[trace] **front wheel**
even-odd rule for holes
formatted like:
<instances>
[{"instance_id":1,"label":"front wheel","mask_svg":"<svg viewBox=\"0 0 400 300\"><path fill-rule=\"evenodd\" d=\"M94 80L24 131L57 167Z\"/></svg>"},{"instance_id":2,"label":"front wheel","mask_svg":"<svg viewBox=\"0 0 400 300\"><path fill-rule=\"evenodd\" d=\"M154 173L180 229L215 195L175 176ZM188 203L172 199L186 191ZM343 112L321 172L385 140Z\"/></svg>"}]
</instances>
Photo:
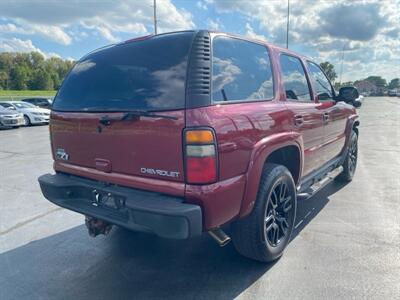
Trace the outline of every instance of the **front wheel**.
<instances>
[{"instance_id":1,"label":"front wheel","mask_svg":"<svg viewBox=\"0 0 400 300\"><path fill-rule=\"evenodd\" d=\"M351 134L349 143L346 157L344 162L342 166L343 166L343 172L336 178L340 181L344 182L348 182L352 181L356 168L357 164L358 154L358 137L355 131L353 130Z\"/></svg>"},{"instance_id":2,"label":"front wheel","mask_svg":"<svg viewBox=\"0 0 400 300\"><path fill-rule=\"evenodd\" d=\"M286 167L280 165L267 163L264 167L254 208L250 215L242 219L235 221L232 225L232 237L235 247L239 253L249 258L264 262L269 262L275 260L281 256L290 239L295 220L296 210L296 196L295 185L290 172Z\"/></svg>"},{"instance_id":3,"label":"front wheel","mask_svg":"<svg viewBox=\"0 0 400 300\"><path fill-rule=\"evenodd\" d=\"M30 118L28 116L24 115L24 125L26 126L30 126L31 124Z\"/></svg>"}]
</instances>

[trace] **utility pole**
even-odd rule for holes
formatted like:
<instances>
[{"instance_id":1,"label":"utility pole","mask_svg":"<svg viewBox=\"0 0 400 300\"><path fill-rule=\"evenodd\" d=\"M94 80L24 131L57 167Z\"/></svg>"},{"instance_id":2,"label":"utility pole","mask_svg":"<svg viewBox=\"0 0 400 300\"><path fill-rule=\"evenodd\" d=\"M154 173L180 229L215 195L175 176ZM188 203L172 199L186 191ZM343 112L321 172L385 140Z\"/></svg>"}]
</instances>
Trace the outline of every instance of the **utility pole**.
<instances>
[{"instance_id":1,"label":"utility pole","mask_svg":"<svg viewBox=\"0 0 400 300\"><path fill-rule=\"evenodd\" d=\"M288 50L289 40L289 19L290 9L289 11L290 3L289 5L290 1L291 0L287 0L287 28L286 43L286 47Z\"/></svg>"},{"instance_id":2,"label":"utility pole","mask_svg":"<svg viewBox=\"0 0 400 300\"><path fill-rule=\"evenodd\" d=\"M157 35L157 22L156 7L156 0L154 0L153 3L154 19L154 34Z\"/></svg>"},{"instance_id":3,"label":"utility pole","mask_svg":"<svg viewBox=\"0 0 400 300\"><path fill-rule=\"evenodd\" d=\"M342 81L343 64L344 58L344 53L345 45L344 43L342 50L341 66L340 73L340 80L339 85L341 85Z\"/></svg>"}]
</instances>

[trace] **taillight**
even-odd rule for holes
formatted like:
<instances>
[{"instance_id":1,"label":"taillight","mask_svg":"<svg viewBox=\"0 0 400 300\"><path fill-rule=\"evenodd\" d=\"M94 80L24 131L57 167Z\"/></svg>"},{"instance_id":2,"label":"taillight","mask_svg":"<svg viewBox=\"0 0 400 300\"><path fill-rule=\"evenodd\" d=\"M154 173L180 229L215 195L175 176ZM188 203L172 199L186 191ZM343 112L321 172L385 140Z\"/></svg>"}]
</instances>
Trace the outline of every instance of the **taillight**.
<instances>
[{"instance_id":1,"label":"taillight","mask_svg":"<svg viewBox=\"0 0 400 300\"><path fill-rule=\"evenodd\" d=\"M186 182L193 184L201 184L212 183L217 180L217 164L216 143L213 131L206 129L193 129L184 131L184 140L186 160Z\"/></svg>"}]
</instances>

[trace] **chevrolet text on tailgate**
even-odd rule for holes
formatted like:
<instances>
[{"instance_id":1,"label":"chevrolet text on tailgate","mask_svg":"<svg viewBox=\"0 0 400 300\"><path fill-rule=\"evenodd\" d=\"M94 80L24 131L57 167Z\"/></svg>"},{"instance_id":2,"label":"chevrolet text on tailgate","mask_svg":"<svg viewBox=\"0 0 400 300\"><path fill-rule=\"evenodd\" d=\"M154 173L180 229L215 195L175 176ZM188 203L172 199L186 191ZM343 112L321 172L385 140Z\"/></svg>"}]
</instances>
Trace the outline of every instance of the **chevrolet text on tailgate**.
<instances>
[{"instance_id":1,"label":"chevrolet text on tailgate","mask_svg":"<svg viewBox=\"0 0 400 300\"><path fill-rule=\"evenodd\" d=\"M359 96L357 90L351 87L342 88L337 94L318 64L293 52L268 44L226 34L206 31L183 31L146 37L102 48L82 57L67 76L55 98L51 114L50 131L55 173L41 176L39 180L43 195L53 203L85 215L89 233L93 236L108 233L112 225L152 233L164 238L185 239L207 232L222 246L232 239L236 249L246 257L267 262L279 258L288 244L295 220L297 199L310 197L334 179L352 181L357 161L358 116L350 103ZM230 224L231 238L220 228Z\"/></svg>"}]
</instances>

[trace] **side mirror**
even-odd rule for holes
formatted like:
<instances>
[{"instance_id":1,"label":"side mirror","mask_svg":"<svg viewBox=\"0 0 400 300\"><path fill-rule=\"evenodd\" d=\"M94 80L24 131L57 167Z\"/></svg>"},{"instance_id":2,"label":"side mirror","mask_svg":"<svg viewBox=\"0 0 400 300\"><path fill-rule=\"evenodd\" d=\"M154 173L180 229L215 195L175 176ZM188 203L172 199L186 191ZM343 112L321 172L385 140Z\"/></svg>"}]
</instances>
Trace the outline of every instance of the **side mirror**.
<instances>
[{"instance_id":1,"label":"side mirror","mask_svg":"<svg viewBox=\"0 0 400 300\"><path fill-rule=\"evenodd\" d=\"M355 100L359 97L359 93L357 89L354 87L343 87L341 88L340 88L338 97L337 98L338 101L343 101L347 103L353 104Z\"/></svg>"},{"instance_id":2,"label":"side mirror","mask_svg":"<svg viewBox=\"0 0 400 300\"><path fill-rule=\"evenodd\" d=\"M361 107L361 103L362 104L359 100L354 100L356 101L352 101L354 102L352 103L355 108L357 108Z\"/></svg>"}]
</instances>

